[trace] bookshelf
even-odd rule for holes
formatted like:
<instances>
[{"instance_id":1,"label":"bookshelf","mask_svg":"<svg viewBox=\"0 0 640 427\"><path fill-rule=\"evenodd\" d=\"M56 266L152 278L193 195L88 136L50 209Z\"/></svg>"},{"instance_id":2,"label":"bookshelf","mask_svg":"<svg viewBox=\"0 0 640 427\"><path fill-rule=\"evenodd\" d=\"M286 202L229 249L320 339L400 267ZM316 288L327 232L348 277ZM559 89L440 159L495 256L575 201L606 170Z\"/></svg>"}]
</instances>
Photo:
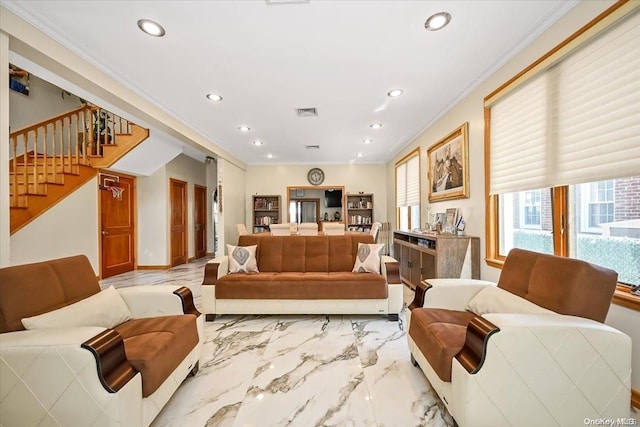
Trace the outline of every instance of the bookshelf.
<instances>
[{"instance_id":1,"label":"bookshelf","mask_svg":"<svg viewBox=\"0 0 640 427\"><path fill-rule=\"evenodd\" d=\"M373 212L373 194L347 194L347 229L351 231L358 231L369 232L374 221Z\"/></svg>"},{"instance_id":2,"label":"bookshelf","mask_svg":"<svg viewBox=\"0 0 640 427\"><path fill-rule=\"evenodd\" d=\"M280 217L281 197L278 195L252 195L253 219L253 233L265 232L270 230L269 225L280 223Z\"/></svg>"}]
</instances>

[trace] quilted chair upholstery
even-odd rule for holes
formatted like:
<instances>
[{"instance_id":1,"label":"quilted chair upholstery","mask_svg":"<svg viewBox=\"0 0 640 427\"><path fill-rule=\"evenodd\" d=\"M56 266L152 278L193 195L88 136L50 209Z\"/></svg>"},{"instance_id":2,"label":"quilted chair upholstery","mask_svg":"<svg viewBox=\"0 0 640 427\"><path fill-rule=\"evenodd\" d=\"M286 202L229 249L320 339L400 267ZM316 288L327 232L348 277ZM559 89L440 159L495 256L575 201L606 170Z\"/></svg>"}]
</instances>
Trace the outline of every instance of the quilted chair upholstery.
<instances>
[{"instance_id":1,"label":"quilted chair upholstery","mask_svg":"<svg viewBox=\"0 0 640 427\"><path fill-rule=\"evenodd\" d=\"M101 291L91 264L84 255L0 269L0 426L35 426L50 425L73 426L148 426L189 373L197 370L202 347L203 325L202 315L194 308L192 294L187 288L167 285L143 286ZM102 300L107 295L112 295L131 319L110 328L96 325L102 322L95 313L109 313L112 306ZM38 327L28 323L30 330L25 330L22 319L49 316ZM82 312L68 312L97 299L101 302ZM52 320L51 316L60 316L60 308L65 314Z\"/></svg>"},{"instance_id":2,"label":"quilted chair upholstery","mask_svg":"<svg viewBox=\"0 0 640 427\"><path fill-rule=\"evenodd\" d=\"M291 235L291 227L289 223L284 223L286 224L271 224L270 227L271 235L278 236L287 236Z\"/></svg>"},{"instance_id":3,"label":"quilted chair upholstery","mask_svg":"<svg viewBox=\"0 0 640 427\"><path fill-rule=\"evenodd\" d=\"M333 222L323 222L323 231L325 235L344 235L345 233L345 226L343 223Z\"/></svg>"},{"instance_id":4,"label":"quilted chair upholstery","mask_svg":"<svg viewBox=\"0 0 640 427\"><path fill-rule=\"evenodd\" d=\"M487 426L581 426L585 419L629 418L631 390L631 341L628 336L602 323L606 317L617 280L617 273L579 260L536 253L514 248L506 259L498 284L480 280L460 279L429 279L426 289L417 290L409 320L407 339L414 363L420 367L460 427Z\"/></svg>"},{"instance_id":5,"label":"quilted chair upholstery","mask_svg":"<svg viewBox=\"0 0 640 427\"><path fill-rule=\"evenodd\" d=\"M316 223L300 223L298 226L298 234L301 236L314 236L318 235L318 224Z\"/></svg>"}]
</instances>

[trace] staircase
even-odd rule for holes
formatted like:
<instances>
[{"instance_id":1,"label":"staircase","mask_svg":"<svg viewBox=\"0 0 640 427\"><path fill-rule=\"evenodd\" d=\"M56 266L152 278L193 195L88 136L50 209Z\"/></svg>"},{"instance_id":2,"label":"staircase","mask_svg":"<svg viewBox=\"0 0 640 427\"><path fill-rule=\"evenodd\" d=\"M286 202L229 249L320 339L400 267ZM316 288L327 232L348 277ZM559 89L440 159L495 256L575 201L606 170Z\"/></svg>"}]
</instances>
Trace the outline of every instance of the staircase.
<instances>
[{"instance_id":1,"label":"staircase","mask_svg":"<svg viewBox=\"0 0 640 427\"><path fill-rule=\"evenodd\" d=\"M10 134L11 158L9 167L10 191L10 234L14 233L91 179L97 174L99 168L108 168L150 135L148 130L110 112L92 105L84 105L76 109L14 132Z\"/></svg>"}]
</instances>

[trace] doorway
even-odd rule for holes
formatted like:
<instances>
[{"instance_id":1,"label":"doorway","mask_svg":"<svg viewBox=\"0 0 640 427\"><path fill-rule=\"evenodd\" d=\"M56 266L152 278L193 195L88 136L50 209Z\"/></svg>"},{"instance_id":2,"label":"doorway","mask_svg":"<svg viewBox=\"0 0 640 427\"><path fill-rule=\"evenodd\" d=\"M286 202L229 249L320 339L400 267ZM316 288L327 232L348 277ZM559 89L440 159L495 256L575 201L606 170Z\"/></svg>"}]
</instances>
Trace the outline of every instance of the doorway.
<instances>
[{"instance_id":1,"label":"doorway","mask_svg":"<svg viewBox=\"0 0 640 427\"><path fill-rule=\"evenodd\" d=\"M194 231L195 259L206 256L207 234L207 230L206 221L207 217L206 213L207 209L207 205L206 201L207 195L207 188L199 185L194 185Z\"/></svg>"},{"instance_id":2,"label":"doorway","mask_svg":"<svg viewBox=\"0 0 640 427\"><path fill-rule=\"evenodd\" d=\"M188 262L187 261L187 183L185 182L170 178L170 252L170 267Z\"/></svg>"},{"instance_id":3,"label":"doorway","mask_svg":"<svg viewBox=\"0 0 640 427\"><path fill-rule=\"evenodd\" d=\"M105 278L133 270L135 269L135 178L121 174L101 172L99 176L100 209L100 236L101 258L101 278Z\"/></svg>"}]
</instances>

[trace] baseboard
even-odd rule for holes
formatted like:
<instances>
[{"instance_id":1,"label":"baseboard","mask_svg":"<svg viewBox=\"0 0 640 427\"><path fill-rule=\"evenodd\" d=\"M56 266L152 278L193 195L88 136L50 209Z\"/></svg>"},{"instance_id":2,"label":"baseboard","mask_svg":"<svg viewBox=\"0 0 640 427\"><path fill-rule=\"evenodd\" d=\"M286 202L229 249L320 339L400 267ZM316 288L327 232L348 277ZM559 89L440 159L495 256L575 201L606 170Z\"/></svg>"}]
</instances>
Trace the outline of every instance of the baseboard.
<instances>
[{"instance_id":1,"label":"baseboard","mask_svg":"<svg viewBox=\"0 0 640 427\"><path fill-rule=\"evenodd\" d=\"M188 258L187 263L190 263L196 260L197 259L199 258L193 257L190 258Z\"/></svg>"},{"instance_id":2,"label":"baseboard","mask_svg":"<svg viewBox=\"0 0 640 427\"><path fill-rule=\"evenodd\" d=\"M138 265L136 270L166 270L171 268L171 266L169 265Z\"/></svg>"},{"instance_id":3,"label":"baseboard","mask_svg":"<svg viewBox=\"0 0 640 427\"><path fill-rule=\"evenodd\" d=\"M207 251L206 256L214 256L214 253L212 252L208 252Z\"/></svg>"},{"instance_id":4,"label":"baseboard","mask_svg":"<svg viewBox=\"0 0 640 427\"><path fill-rule=\"evenodd\" d=\"M640 409L640 391L633 389L631 389L631 405L636 408Z\"/></svg>"}]
</instances>

